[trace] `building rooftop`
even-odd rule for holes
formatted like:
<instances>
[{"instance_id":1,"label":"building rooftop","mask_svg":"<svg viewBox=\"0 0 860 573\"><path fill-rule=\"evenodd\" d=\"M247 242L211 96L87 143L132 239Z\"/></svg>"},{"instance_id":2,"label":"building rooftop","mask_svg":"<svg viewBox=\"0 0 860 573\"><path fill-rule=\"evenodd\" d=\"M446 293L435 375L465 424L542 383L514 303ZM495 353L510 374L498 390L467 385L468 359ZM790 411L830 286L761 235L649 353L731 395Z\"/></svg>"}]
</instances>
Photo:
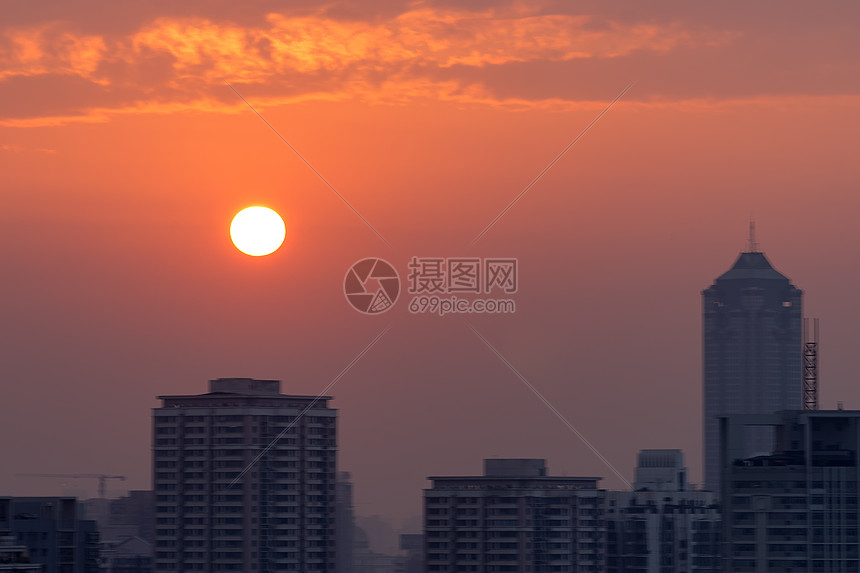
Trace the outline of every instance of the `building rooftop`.
<instances>
[{"instance_id":1,"label":"building rooftop","mask_svg":"<svg viewBox=\"0 0 860 573\"><path fill-rule=\"evenodd\" d=\"M278 380L260 380L249 378L219 378L209 381L210 393L220 392L253 395L257 396L262 395L279 395L281 382Z\"/></svg>"},{"instance_id":2,"label":"building rooftop","mask_svg":"<svg viewBox=\"0 0 860 573\"><path fill-rule=\"evenodd\" d=\"M717 281L730 280L757 279L789 281L787 277L776 271L762 252L754 251L749 252L742 252L732 267L726 272L717 278Z\"/></svg>"},{"instance_id":3,"label":"building rooftop","mask_svg":"<svg viewBox=\"0 0 860 573\"><path fill-rule=\"evenodd\" d=\"M485 490L490 489L597 489L597 482L602 478L596 477L587 477L547 476L547 470L545 460L528 458L514 458L510 459L484 459L484 476L429 476L434 488L445 489Z\"/></svg>"},{"instance_id":4,"label":"building rooftop","mask_svg":"<svg viewBox=\"0 0 860 573\"><path fill-rule=\"evenodd\" d=\"M292 407L303 408L313 404L314 409L328 409L327 404L331 396L285 395L280 393L281 380L260 380L249 378L221 378L209 381L209 393L194 395L162 395L157 398L163 401L163 407L246 407L250 406L265 407Z\"/></svg>"},{"instance_id":5,"label":"building rooftop","mask_svg":"<svg viewBox=\"0 0 860 573\"><path fill-rule=\"evenodd\" d=\"M434 486L443 489L473 489L477 490L486 489L597 489L597 483L602 477L586 477L578 476L574 477L562 476L518 477L470 476L429 476L428 479L434 482Z\"/></svg>"},{"instance_id":6,"label":"building rooftop","mask_svg":"<svg viewBox=\"0 0 860 573\"><path fill-rule=\"evenodd\" d=\"M637 458L637 467L646 468L678 468L683 466L683 452L679 449L644 449L639 451Z\"/></svg>"},{"instance_id":7,"label":"building rooftop","mask_svg":"<svg viewBox=\"0 0 860 573\"><path fill-rule=\"evenodd\" d=\"M490 477L545 477L547 472L545 459L522 458L498 459L484 459L484 475Z\"/></svg>"}]
</instances>

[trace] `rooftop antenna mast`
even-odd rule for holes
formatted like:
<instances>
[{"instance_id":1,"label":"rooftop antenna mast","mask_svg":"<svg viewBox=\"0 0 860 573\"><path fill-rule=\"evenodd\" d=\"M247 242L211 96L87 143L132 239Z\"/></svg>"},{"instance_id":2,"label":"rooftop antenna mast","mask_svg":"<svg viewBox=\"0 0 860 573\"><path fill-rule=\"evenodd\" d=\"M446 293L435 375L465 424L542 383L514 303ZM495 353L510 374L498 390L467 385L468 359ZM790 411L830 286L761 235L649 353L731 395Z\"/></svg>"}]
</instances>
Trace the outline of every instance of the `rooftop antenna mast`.
<instances>
[{"instance_id":1,"label":"rooftop antenna mast","mask_svg":"<svg viewBox=\"0 0 860 573\"><path fill-rule=\"evenodd\" d=\"M755 232L755 221L751 219L749 225L749 242L748 246L749 252L759 252L758 245L756 241Z\"/></svg>"},{"instance_id":2,"label":"rooftop antenna mast","mask_svg":"<svg viewBox=\"0 0 860 573\"><path fill-rule=\"evenodd\" d=\"M804 410L818 410L818 352L819 330L819 322L818 318L813 318L812 328L810 329L809 318L803 318L803 336L804 340L803 351L803 385L804 391L803 395L804 401L803 406Z\"/></svg>"}]
</instances>

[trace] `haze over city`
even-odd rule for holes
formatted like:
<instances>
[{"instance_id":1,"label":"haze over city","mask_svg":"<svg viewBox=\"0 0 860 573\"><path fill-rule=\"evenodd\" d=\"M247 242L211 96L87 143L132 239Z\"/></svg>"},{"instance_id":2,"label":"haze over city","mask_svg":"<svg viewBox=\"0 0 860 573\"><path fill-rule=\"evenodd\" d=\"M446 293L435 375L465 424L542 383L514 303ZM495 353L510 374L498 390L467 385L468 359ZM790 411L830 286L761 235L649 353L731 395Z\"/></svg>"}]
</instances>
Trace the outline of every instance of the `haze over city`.
<instances>
[{"instance_id":1,"label":"haze over city","mask_svg":"<svg viewBox=\"0 0 860 573\"><path fill-rule=\"evenodd\" d=\"M0 487L6 495L59 495L62 483L15 476L25 472L122 474L126 489L151 488L151 411L160 395L203 393L210 378L281 379L283 394L318 395L386 326L391 328L328 392L338 413L338 468L353 473L356 513L402 520L418 515L427 475L479 475L483 458L546 458L554 475L603 476L602 488L626 486L475 336L470 323L629 480L642 448L682 448L693 483L702 482L701 293L745 248L750 218L756 220L760 250L804 293L804 315L821 318L821 408L860 408L856 349L860 341L860 246L857 143L860 121L858 4L840 1L821 9L799 1L697 6L676 2L567 3L379 2L206 3L5 2L0 20L0 213L3 313L0 349L5 378L0 415L5 460ZM356 260L383 257L405 278L411 257L503 257L519 261L515 314L444 316L410 314L406 294L389 312L371 317L355 311L344 297L344 276ZM250 257L235 249L228 231L234 214L252 204L274 208L286 220L286 242L270 256ZM632 81L633 87L473 246L472 240ZM381 240L229 88L228 81L386 240ZM95 494L95 482L65 484Z\"/></svg>"}]
</instances>

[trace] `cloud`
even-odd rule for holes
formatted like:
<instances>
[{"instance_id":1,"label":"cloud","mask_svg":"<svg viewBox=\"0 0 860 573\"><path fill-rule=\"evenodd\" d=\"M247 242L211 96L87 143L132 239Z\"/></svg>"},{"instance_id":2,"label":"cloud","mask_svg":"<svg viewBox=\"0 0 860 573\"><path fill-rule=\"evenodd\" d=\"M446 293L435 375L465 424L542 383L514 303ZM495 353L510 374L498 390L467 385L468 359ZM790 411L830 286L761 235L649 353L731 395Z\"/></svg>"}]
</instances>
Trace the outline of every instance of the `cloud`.
<instances>
[{"instance_id":1,"label":"cloud","mask_svg":"<svg viewBox=\"0 0 860 573\"><path fill-rule=\"evenodd\" d=\"M221 24L203 19L159 19L135 34L131 40L136 58L149 51L167 53L173 58L176 72L215 79L229 78L235 81L263 81L279 74L359 71L384 71L403 68L464 66L473 67L542 60L561 61L579 58L608 58L624 56L636 50L665 51L693 42L691 36L676 25L660 26L653 24L600 24L591 16L551 15L506 15L493 10L479 13L455 10L440 11L427 8L407 12L381 22L342 21L323 17L292 17L274 13L267 16L267 27L252 28Z\"/></svg>"},{"instance_id":2,"label":"cloud","mask_svg":"<svg viewBox=\"0 0 860 573\"><path fill-rule=\"evenodd\" d=\"M299 15L273 13L246 25L202 17L159 17L120 35L80 33L59 22L5 31L0 38L0 81L14 97L0 114L0 127L38 127L109 121L111 117L130 114L232 113L241 108L223 84L227 80L261 108L293 102L314 100L339 101L348 99L374 104L401 105L421 99L512 109L601 107L615 94L606 92L605 85L620 90L645 63L654 66L711 56L743 39L737 30L694 29L677 21L612 20L595 15L539 13L516 7L482 9L436 8L420 4L402 13L366 19L335 18L324 11ZM670 98L671 85L652 81L652 91L636 90L642 104ZM704 103L709 98L688 92L673 99ZM762 94L751 93L746 97L735 93L734 100L745 101ZM47 98L50 83L59 93ZM661 69L655 68L648 73L659 78ZM42 97L27 96L37 88Z\"/></svg>"},{"instance_id":3,"label":"cloud","mask_svg":"<svg viewBox=\"0 0 860 573\"><path fill-rule=\"evenodd\" d=\"M98 78L95 73L104 57L107 47L103 38L95 35L78 35L63 31L59 25L47 25L39 27L7 31L0 42L0 81L17 76L30 76L50 74L79 76L98 83L104 82L104 78Z\"/></svg>"},{"instance_id":4,"label":"cloud","mask_svg":"<svg viewBox=\"0 0 860 573\"><path fill-rule=\"evenodd\" d=\"M50 148L38 148L34 149L30 148L26 148L18 144L0 144L0 152L19 153L30 151L34 151L50 155L58 152L54 149Z\"/></svg>"}]
</instances>

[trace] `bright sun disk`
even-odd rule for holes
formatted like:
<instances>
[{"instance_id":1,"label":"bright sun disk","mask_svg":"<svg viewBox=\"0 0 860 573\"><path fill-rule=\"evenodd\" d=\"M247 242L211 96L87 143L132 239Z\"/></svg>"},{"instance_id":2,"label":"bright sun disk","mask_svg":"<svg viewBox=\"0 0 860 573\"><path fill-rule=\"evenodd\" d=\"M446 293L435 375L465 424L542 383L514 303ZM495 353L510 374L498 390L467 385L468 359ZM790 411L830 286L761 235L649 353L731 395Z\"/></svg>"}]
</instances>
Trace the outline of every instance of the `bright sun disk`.
<instances>
[{"instance_id":1,"label":"bright sun disk","mask_svg":"<svg viewBox=\"0 0 860 573\"><path fill-rule=\"evenodd\" d=\"M285 239L286 229L284 222L277 212L266 207L258 206L253 206L244 209L235 215L230 226L230 234L233 242L238 249L244 253L253 256L264 256L272 253L278 249Z\"/></svg>"}]
</instances>

